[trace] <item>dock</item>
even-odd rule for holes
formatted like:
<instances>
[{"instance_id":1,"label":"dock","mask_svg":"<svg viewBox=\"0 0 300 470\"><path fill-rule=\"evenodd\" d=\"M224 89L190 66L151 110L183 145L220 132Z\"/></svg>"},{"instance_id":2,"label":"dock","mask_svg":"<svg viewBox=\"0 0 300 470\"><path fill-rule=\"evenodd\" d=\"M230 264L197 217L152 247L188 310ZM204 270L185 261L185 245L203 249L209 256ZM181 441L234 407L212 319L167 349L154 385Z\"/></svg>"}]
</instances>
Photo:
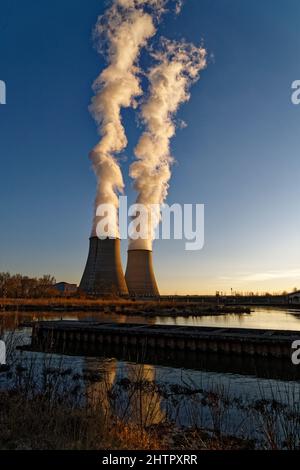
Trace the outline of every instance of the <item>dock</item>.
<instances>
[{"instance_id":1,"label":"dock","mask_svg":"<svg viewBox=\"0 0 300 470\"><path fill-rule=\"evenodd\" d=\"M45 351L76 349L104 350L110 346L127 347L136 347L140 350L144 349L159 351L180 351L208 353L215 353L225 355L291 359L293 341L300 340L300 331L292 331L251 329L204 327L118 323L109 323L90 321L63 321L46 321L34 323L32 333L32 348Z\"/></svg>"}]
</instances>

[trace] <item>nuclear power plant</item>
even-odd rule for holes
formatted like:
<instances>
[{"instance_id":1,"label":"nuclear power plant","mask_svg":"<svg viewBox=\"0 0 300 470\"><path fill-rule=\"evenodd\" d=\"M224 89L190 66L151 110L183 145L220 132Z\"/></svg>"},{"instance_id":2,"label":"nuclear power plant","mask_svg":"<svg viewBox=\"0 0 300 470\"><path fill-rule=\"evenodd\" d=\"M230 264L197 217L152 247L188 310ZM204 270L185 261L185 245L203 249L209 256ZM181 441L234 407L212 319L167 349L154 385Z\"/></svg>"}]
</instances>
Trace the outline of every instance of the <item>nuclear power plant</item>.
<instances>
[{"instance_id":1,"label":"nuclear power plant","mask_svg":"<svg viewBox=\"0 0 300 470\"><path fill-rule=\"evenodd\" d=\"M159 297L159 293L153 269L152 250L133 249L128 249L128 259L125 279L123 272L121 261L120 246L120 239L114 239L108 238L104 239L100 239L96 236L91 236L90 241L89 253L87 261L80 285L80 289L84 292L90 295L101 296L130 296L138 298L146 298Z\"/></svg>"},{"instance_id":2,"label":"nuclear power plant","mask_svg":"<svg viewBox=\"0 0 300 470\"><path fill-rule=\"evenodd\" d=\"M90 237L90 244L88 257L86 265L80 285L81 290L88 294L98 296L107 296L111 295L120 296L124 296L129 295L124 276L121 262L120 245L120 241L118 238L114 239L108 238L104 239L100 239L96 236Z\"/></svg>"},{"instance_id":3,"label":"nuclear power plant","mask_svg":"<svg viewBox=\"0 0 300 470\"><path fill-rule=\"evenodd\" d=\"M152 251L144 249L128 249L128 259L125 277L130 296L136 297L159 297L159 292L154 273L153 266Z\"/></svg>"},{"instance_id":4,"label":"nuclear power plant","mask_svg":"<svg viewBox=\"0 0 300 470\"><path fill-rule=\"evenodd\" d=\"M100 139L89 154L97 180L94 221L87 264L79 287L87 293L100 296L109 294L126 295L137 297L158 297L159 293L153 269L152 252L152 237L159 222L159 217L150 217L149 238L141 245L129 241L128 260L125 279L121 266L120 245L117 213L119 196L125 188L119 157L126 148L128 141L122 119L122 108L136 108L136 98L144 95L145 90L139 73L140 69L139 59L142 51L157 32L156 21L157 13L162 11L160 0L144 1L124 1L115 0L103 15L99 16L95 31L95 39L100 47L104 39L107 43L106 53L107 67L101 70L93 85L94 94L89 109L96 123ZM162 38L155 61L147 72L148 90L138 109L144 129L134 149L135 161L131 163L129 173L133 181L133 187L137 191L136 202L143 205L149 210L152 205L161 206L167 197L173 159L170 150L171 139L176 133L176 114L181 104L190 100L189 89L198 78L201 71L206 68L207 52L204 47L190 43ZM109 222L111 239L100 240L93 235L97 233L98 207L109 204L114 212Z\"/></svg>"}]
</instances>

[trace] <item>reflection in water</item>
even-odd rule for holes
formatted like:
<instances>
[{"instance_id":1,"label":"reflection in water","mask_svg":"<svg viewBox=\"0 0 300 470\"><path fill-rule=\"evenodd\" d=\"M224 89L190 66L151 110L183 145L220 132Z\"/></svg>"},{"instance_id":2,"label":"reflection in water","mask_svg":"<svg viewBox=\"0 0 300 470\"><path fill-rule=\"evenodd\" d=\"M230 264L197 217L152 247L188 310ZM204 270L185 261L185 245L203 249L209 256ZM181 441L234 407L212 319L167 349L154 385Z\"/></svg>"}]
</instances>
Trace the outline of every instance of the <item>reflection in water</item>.
<instances>
[{"instance_id":1,"label":"reflection in water","mask_svg":"<svg viewBox=\"0 0 300 470\"><path fill-rule=\"evenodd\" d=\"M182 316L173 317L165 316L152 317L101 312L97 313L78 312L74 313L70 312L66 313L38 312L31 313L27 312L0 312L0 331L4 329L14 329L23 323L34 321L58 320L62 319L67 320L95 321L106 322L129 323L139 323L187 326L204 326L227 327L252 328L265 329L292 330L300 331L300 310L294 309L267 307L255 307L250 314L231 314L223 315L193 316L186 317Z\"/></svg>"},{"instance_id":2,"label":"reflection in water","mask_svg":"<svg viewBox=\"0 0 300 470\"><path fill-rule=\"evenodd\" d=\"M128 416L131 416L135 422L145 427L163 422L165 416L164 412L161 408L161 397L155 388L156 378L156 371L155 367L148 365L141 365L137 367L132 364L126 363L124 367L123 379L126 378L133 384L137 384L133 398L131 401L127 393L126 400L128 404Z\"/></svg>"},{"instance_id":3,"label":"reflection in water","mask_svg":"<svg viewBox=\"0 0 300 470\"><path fill-rule=\"evenodd\" d=\"M88 404L99 413L99 417L101 416L107 420L112 413L110 398L112 388L113 388L116 378L118 365L116 359L99 361L88 357L84 359L83 374L87 376L87 380L85 382L85 394Z\"/></svg>"},{"instance_id":4,"label":"reflection in water","mask_svg":"<svg viewBox=\"0 0 300 470\"><path fill-rule=\"evenodd\" d=\"M244 404L260 400L276 400L293 408L293 404L298 400L300 389L299 382L283 382L279 380L265 379L258 380L254 377L235 374L215 373L200 371L183 370L169 367L143 365L123 362L109 361L99 358L88 358L85 363L83 371L103 373L104 368L107 374L98 383L87 385L87 389L99 413L105 412L107 417L115 415L122 419L144 427L163 422L167 417L181 426L206 425L208 430L211 426L212 413L215 409L203 404L203 397L208 397L207 393L215 393L224 400L225 406L231 417L230 422L226 422L227 430L234 434L237 428L237 424L242 422L245 418L243 408L234 410L235 400L242 400ZM198 390L198 394L185 393L183 389ZM232 404L227 409L227 402Z\"/></svg>"},{"instance_id":5,"label":"reflection in water","mask_svg":"<svg viewBox=\"0 0 300 470\"><path fill-rule=\"evenodd\" d=\"M257 307L249 314L237 314L214 316L216 315L197 317L180 317L172 318L156 317L156 324L171 324L189 326L209 326L235 328L233 327L242 328L266 329L289 330L300 330L300 311L293 309L286 309L270 307L271 308L265 307L263 308Z\"/></svg>"},{"instance_id":6,"label":"reflection in water","mask_svg":"<svg viewBox=\"0 0 300 470\"><path fill-rule=\"evenodd\" d=\"M86 383L86 396L90 405L108 418L115 414L120 418L145 427L163 422L165 414L161 407L161 397L158 393L154 385L156 381L156 368L149 365L141 365L119 362L113 359L109 360L105 360L86 357L83 371L89 378Z\"/></svg>"}]
</instances>

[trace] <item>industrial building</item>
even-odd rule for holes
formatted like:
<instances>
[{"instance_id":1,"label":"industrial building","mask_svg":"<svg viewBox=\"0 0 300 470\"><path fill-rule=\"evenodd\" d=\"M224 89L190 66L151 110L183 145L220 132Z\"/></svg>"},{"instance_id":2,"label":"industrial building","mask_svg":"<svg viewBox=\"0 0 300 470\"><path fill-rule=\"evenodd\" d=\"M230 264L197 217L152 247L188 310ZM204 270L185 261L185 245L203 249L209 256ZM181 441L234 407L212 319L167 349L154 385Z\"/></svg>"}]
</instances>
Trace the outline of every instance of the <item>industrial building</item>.
<instances>
[{"instance_id":1,"label":"industrial building","mask_svg":"<svg viewBox=\"0 0 300 470\"><path fill-rule=\"evenodd\" d=\"M87 261L80 285L80 290L90 295L101 296L129 296L139 298L148 298L159 297L159 292L154 273L153 266L152 251L148 250L129 250L127 263L126 276L124 277L121 261L120 246L120 240L117 238L114 239L110 238L103 239L93 236L90 240L89 252Z\"/></svg>"},{"instance_id":2,"label":"industrial building","mask_svg":"<svg viewBox=\"0 0 300 470\"><path fill-rule=\"evenodd\" d=\"M153 265L152 250L133 249L128 251L128 257L125 277L130 296L142 298L155 297L159 297L159 292L154 273Z\"/></svg>"},{"instance_id":3,"label":"industrial building","mask_svg":"<svg viewBox=\"0 0 300 470\"><path fill-rule=\"evenodd\" d=\"M100 239L97 237L91 237L88 257L86 265L80 285L80 290L81 290L88 294L98 296L124 296L128 295L128 291L125 280L121 263L120 246L120 240L108 238L104 239Z\"/></svg>"}]
</instances>

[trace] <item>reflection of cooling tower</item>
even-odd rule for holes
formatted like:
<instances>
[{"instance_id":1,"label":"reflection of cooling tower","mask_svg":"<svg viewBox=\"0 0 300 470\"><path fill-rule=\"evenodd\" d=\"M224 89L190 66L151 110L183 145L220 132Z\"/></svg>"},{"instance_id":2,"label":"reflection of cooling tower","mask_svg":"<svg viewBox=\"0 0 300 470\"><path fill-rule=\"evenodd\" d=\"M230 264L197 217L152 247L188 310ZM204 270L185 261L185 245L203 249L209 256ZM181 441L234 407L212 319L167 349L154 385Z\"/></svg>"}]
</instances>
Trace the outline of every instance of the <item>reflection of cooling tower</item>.
<instances>
[{"instance_id":1,"label":"reflection of cooling tower","mask_svg":"<svg viewBox=\"0 0 300 470\"><path fill-rule=\"evenodd\" d=\"M148 250L143 250L128 250L128 256L127 267L125 277L130 295L140 297L159 297L159 292L156 281L153 268L152 251Z\"/></svg>"},{"instance_id":2,"label":"reflection of cooling tower","mask_svg":"<svg viewBox=\"0 0 300 470\"><path fill-rule=\"evenodd\" d=\"M97 237L91 237L88 259L80 285L80 289L89 294L98 295L127 295L128 292L121 264L120 245L120 239L109 239L109 238L102 240Z\"/></svg>"}]
</instances>

